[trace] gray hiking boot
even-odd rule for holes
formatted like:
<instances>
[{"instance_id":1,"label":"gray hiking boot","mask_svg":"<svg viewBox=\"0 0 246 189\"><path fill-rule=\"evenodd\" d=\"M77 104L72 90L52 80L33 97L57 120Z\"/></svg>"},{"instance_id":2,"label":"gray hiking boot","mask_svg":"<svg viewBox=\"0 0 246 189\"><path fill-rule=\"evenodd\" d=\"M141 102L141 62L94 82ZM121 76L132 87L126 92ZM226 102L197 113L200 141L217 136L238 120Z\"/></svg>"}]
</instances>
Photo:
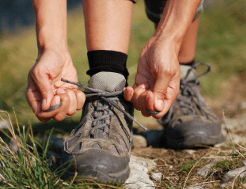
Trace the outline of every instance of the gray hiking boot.
<instances>
[{"instance_id":1,"label":"gray hiking boot","mask_svg":"<svg viewBox=\"0 0 246 189\"><path fill-rule=\"evenodd\" d=\"M223 142L223 137L221 133L221 123L217 116L213 113L204 100L202 90L197 79L202 76L206 74L210 71L210 65L206 63L197 63L192 66L181 65L181 73L180 90L178 96L172 105L169 111L165 116L158 120L159 123L164 126L165 133L164 138L167 146L173 148L190 148L206 146L210 146L219 143ZM204 73L196 76L195 68L200 65L204 65L208 66L208 70Z\"/></svg>"},{"instance_id":2,"label":"gray hiking boot","mask_svg":"<svg viewBox=\"0 0 246 189\"><path fill-rule=\"evenodd\" d=\"M91 77L89 84L90 88L81 84L69 82L84 87L85 88L86 100L84 107L80 124L73 130L68 138L64 143L64 151L62 157L62 164L74 160L72 165L66 173L71 176L78 171L78 175L88 177L103 183L124 183L128 177L130 172L129 166L131 145L132 141L132 120L137 121L132 117L134 108L132 103L125 101L122 94L126 83L125 78L121 74L110 72L100 72ZM62 80L68 82L70 81Z\"/></svg>"}]
</instances>

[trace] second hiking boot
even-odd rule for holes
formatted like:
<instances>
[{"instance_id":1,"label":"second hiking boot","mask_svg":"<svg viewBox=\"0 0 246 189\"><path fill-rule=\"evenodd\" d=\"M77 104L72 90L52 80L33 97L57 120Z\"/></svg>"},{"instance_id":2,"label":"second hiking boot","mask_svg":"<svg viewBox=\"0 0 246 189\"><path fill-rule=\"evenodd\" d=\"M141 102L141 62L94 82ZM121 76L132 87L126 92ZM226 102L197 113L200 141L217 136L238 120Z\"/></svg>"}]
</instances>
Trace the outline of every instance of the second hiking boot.
<instances>
[{"instance_id":1,"label":"second hiking boot","mask_svg":"<svg viewBox=\"0 0 246 189\"><path fill-rule=\"evenodd\" d=\"M219 119L212 111L208 106L204 100L201 87L196 79L206 74L210 71L210 66L206 63L197 63L192 66L187 66L181 65L181 73L180 90L178 96L172 105L169 111L165 116L157 121L164 126L164 138L167 146L173 148L190 148L206 146L210 146L219 143L223 142L223 137L221 133L221 123ZM196 76L195 68L200 65L204 65L208 67L208 70L204 73Z\"/></svg>"}]
</instances>

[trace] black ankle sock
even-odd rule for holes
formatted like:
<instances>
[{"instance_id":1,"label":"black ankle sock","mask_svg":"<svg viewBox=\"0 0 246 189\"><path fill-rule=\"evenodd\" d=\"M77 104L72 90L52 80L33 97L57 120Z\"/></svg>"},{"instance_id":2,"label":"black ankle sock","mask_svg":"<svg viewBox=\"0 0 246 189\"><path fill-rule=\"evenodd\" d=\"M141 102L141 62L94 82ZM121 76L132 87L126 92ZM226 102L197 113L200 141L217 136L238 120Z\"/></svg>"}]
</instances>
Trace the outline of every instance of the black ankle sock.
<instances>
[{"instance_id":1,"label":"black ankle sock","mask_svg":"<svg viewBox=\"0 0 246 189\"><path fill-rule=\"evenodd\" d=\"M194 59L190 62L184 63L179 63L182 65L193 66L195 64L195 60Z\"/></svg>"},{"instance_id":2,"label":"black ankle sock","mask_svg":"<svg viewBox=\"0 0 246 189\"><path fill-rule=\"evenodd\" d=\"M97 73L102 71L106 71L113 72L121 74L125 77L126 81L129 74L127 70L126 65L127 57L128 57L125 53L114 51L101 50L97 50L95 51L90 51L87 53L89 64L90 69L86 72L88 75L92 76Z\"/></svg>"}]
</instances>

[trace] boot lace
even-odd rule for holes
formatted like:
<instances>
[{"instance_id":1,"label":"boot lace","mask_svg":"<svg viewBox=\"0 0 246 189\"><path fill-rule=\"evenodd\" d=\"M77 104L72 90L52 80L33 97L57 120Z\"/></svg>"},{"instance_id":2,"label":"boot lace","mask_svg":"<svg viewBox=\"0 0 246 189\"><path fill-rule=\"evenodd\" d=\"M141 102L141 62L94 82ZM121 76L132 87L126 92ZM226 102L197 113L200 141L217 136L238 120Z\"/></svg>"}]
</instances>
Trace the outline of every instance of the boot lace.
<instances>
[{"instance_id":1,"label":"boot lace","mask_svg":"<svg viewBox=\"0 0 246 189\"><path fill-rule=\"evenodd\" d=\"M196 85L200 84L199 83L197 79L205 75L209 72L211 68L209 64L207 63L197 63L193 65L191 69L188 70L186 75L183 80L182 78L180 81L180 91L176 100L179 104L181 108L182 113L185 115L195 115L197 114L196 109L194 106L195 103L195 105L202 113L204 115L208 118L209 118L209 114L205 111L201 103L202 103L200 98L198 94L193 87ZM203 73L191 78L189 78L190 73L191 75L192 70L199 66L199 65L203 65L208 67L208 69ZM173 103L168 113L165 117L165 122L168 123L171 119L173 111L173 107L174 103Z\"/></svg>"},{"instance_id":2,"label":"boot lace","mask_svg":"<svg viewBox=\"0 0 246 189\"><path fill-rule=\"evenodd\" d=\"M110 122L110 116L114 114L112 112L108 104L109 104L114 107L120 111L127 117L132 121L136 123L145 130L147 130L147 128L139 122L131 115L126 111L119 106L116 101L122 99L124 99L123 95L125 90L121 91L117 91L113 92L104 91L97 89L92 88L78 82L69 81L65 79L62 78L62 81L65 82L76 85L86 90L84 92L87 100L97 100L93 104L96 110L93 114L93 116L95 119L93 123L92 124L92 128L90 131L90 135L95 135L97 129L99 129L103 130L105 134L108 134L108 126ZM100 100L102 100L108 103L100 103Z\"/></svg>"}]
</instances>

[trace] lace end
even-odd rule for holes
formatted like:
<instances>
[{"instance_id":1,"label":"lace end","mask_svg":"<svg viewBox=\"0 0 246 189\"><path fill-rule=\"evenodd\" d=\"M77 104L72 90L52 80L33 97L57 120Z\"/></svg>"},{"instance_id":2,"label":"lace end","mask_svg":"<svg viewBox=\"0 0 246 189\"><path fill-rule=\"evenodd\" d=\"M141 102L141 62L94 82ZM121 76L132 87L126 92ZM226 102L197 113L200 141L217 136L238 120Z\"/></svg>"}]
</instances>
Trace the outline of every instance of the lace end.
<instances>
[{"instance_id":1,"label":"lace end","mask_svg":"<svg viewBox=\"0 0 246 189\"><path fill-rule=\"evenodd\" d=\"M136 123L142 128L146 131L148 130L144 125L139 122L134 118L133 121Z\"/></svg>"}]
</instances>

